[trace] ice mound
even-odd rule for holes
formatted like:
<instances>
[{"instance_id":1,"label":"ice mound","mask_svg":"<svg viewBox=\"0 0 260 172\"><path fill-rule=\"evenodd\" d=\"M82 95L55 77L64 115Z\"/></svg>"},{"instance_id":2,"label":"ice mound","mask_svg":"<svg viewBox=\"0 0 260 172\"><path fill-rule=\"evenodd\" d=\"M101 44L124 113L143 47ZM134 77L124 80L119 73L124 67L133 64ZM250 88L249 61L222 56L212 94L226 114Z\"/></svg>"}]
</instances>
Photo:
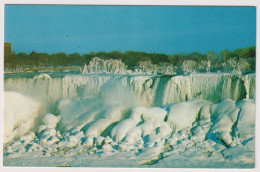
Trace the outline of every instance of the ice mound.
<instances>
[{"instance_id":1,"label":"ice mound","mask_svg":"<svg viewBox=\"0 0 260 172\"><path fill-rule=\"evenodd\" d=\"M28 97L16 92L5 91L4 94L4 143L6 143L10 141L15 137L19 137L24 134L31 130L34 127L36 118L39 116L39 112L41 108L41 104L32 98Z\"/></svg>"},{"instance_id":2,"label":"ice mound","mask_svg":"<svg viewBox=\"0 0 260 172\"><path fill-rule=\"evenodd\" d=\"M217 104L212 105L210 110L212 115L213 124L209 132L209 134L214 133L216 138L220 139L221 140L227 145L235 146L238 145L234 142L234 138L246 139L254 136L255 120L255 105L253 100L243 100L236 102L234 100L228 99L224 99L224 100Z\"/></svg>"},{"instance_id":3,"label":"ice mound","mask_svg":"<svg viewBox=\"0 0 260 172\"><path fill-rule=\"evenodd\" d=\"M122 117L122 112L120 108L116 108L107 112L104 116L104 118L99 119L86 130L85 135L87 136L91 136L96 137L100 136L103 131L104 131L112 124L119 121Z\"/></svg>"},{"instance_id":4,"label":"ice mound","mask_svg":"<svg viewBox=\"0 0 260 172\"><path fill-rule=\"evenodd\" d=\"M239 108L237 108L235 104L236 102L230 99L224 99L224 100L217 104L211 106L212 117L214 121L214 123L210 131L210 133L215 133L217 134L216 137L221 140L226 144L228 145L231 144L232 140L231 131L232 133L233 128L232 128L237 119Z\"/></svg>"},{"instance_id":5,"label":"ice mound","mask_svg":"<svg viewBox=\"0 0 260 172\"><path fill-rule=\"evenodd\" d=\"M111 137L115 139L115 141L120 142L125 138L125 140L129 142L133 142L140 138L141 136L143 137L150 134L154 133L157 128L159 129L161 125L161 122L164 122L165 117L167 113L168 112L163 109L158 107L153 107L149 108L145 107L136 107L132 109L132 114L131 112L130 118L124 120L114 127L111 132Z\"/></svg>"},{"instance_id":6,"label":"ice mound","mask_svg":"<svg viewBox=\"0 0 260 172\"><path fill-rule=\"evenodd\" d=\"M47 73L44 73L37 75L32 78L34 79L51 79L50 75L46 74Z\"/></svg>"},{"instance_id":7,"label":"ice mound","mask_svg":"<svg viewBox=\"0 0 260 172\"><path fill-rule=\"evenodd\" d=\"M84 131L86 136L96 137L102 134L108 128L115 123L119 121L124 117L125 111L125 107L116 106L109 104L104 104L103 99L97 98L87 98L82 100L74 100L64 99L59 102L58 109L59 109L61 118L60 125L65 131L69 131L74 132L82 130Z\"/></svg>"},{"instance_id":8,"label":"ice mound","mask_svg":"<svg viewBox=\"0 0 260 172\"><path fill-rule=\"evenodd\" d=\"M240 136L238 137L245 137L245 138L249 137L253 137L255 133L255 104L254 100L242 100L238 102L237 102L236 106L240 108L239 117L237 121L236 130L236 134Z\"/></svg>"},{"instance_id":9,"label":"ice mound","mask_svg":"<svg viewBox=\"0 0 260 172\"><path fill-rule=\"evenodd\" d=\"M188 127L191 127L194 121L195 122L199 117L199 112L201 107L207 105L209 105L209 102L202 100L194 100L192 101L176 103L171 105L169 105L165 108L168 109L169 109L169 113L167 122L172 128L177 130L181 130Z\"/></svg>"},{"instance_id":10,"label":"ice mound","mask_svg":"<svg viewBox=\"0 0 260 172\"><path fill-rule=\"evenodd\" d=\"M167 112L167 111L161 108L157 107L145 107L139 106L141 107L136 107L132 109L132 111L131 118L135 120L136 122L140 122L142 119L145 120L150 120L156 122L163 122L166 116Z\"/></svg>"},{"instance_id":11,"label":"ice mound","mask_svg":"<svg viewBox=\"0 0 260 172\"><path fill-rule=\"evenodd\" d=\"M60 116L56 116L52 114L49 113L45 115L42 121L43 121L43 125L44 124L49 128L55 128L60 119Z\"/></svg>"}]
</instances>

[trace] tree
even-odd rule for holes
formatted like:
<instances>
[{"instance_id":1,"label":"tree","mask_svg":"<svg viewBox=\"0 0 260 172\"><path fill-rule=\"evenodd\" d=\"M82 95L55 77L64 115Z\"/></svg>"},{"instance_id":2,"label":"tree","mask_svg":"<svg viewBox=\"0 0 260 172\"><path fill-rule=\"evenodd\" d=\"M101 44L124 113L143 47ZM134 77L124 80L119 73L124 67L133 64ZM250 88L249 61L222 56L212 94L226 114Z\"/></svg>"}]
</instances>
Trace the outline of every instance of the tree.
<instances>
[{"instance_id":1,"label":"tree","mask_svg":"<svg viewBox=\"0 0 260 172\"><path fill-rule=\"evenodd\" d=\"M211 61L215 60L218 56L218 54L216 52L212 51L208 52L207 51L206 56L207 60Z\"/></svg>"},{"instance_id":2,"label":"tree","mask_svg":"<svg viewBox=\"0 0 260 172\"><path fill-rule=\"evenodd\" d=\"M68 64L67 60L67 56L66 53L62 52L58 52L60 53L54 53L50 55L50 60L52 65L55 67L63 65L67 65Z\"/></svg>"},{"instance_id":3,"label":"tree","mask_svg":"<svg viewBox=\"0 0 260 172\"><path fill-rule=\"evenodd\" d=\"M141 70L145 72L151 68L152 68L152 64L151 60L147 60L143 61L139 61L138 64L139 68L143 69Z\"/></svg>"},{"instance_id":4,"label":"tree","mask_svg":"<svg viewBox=\"0 0 260 172\"><path fill-rule=\"evenodd\" d=\"M189 59L194 61L197 62L201 61L201 60L205 59L205 55L204 55L199 52L194 52L189 55Z\"/></svg>"},{"instance_id":5,"label":"tree","mask_svg":"<svg viewBox=\"0 0 260 172\"><path fill-rule=\"evenodd\" d=\"M221 57L225 60L227 60L231 58L232 53L228 50L222 50L220 53Z\"/></svg>"},{"instance_id":6,"label":"tree","mask_svg":"<svg viewBox=\"0 0 260 172\"><path fill-rule=\"evenodd\" d=\"M183 64L182 65L182 70L184 73L191 72L196 72L196 68L197 62L193 60L184 60Z\"/></svg>"},{"instance_id":7,"label":"tree","mask_svg":"<svg viewBox=\"0 0 260 172\"><path fill-rule=\"evenodd\" d=\"M123 57L123 53L120 51L112 51L108 53L109 58L112 59L121 59Z\"/></svg>"},{"instance_id":8,"label":"tree","mask_svg":"<svg viewBox=\"0 0 260 172\"><path fill-rule=\"evenodd\" d=\"M183 63L183 59L180 54L173 54L175 55L171 55L167 58L169 58L169 62L173 65L177 66L182 64Z\"/></svg>"},{"instance_id":9,"label":"tree","mask_svg":"<svg viewBox=\"0 0 260 172\"><path fill-rule=\"evenodd\" d=\"M69 54L67 58L68 58L68 64L73 66L82 65L84 63L82 58L80 57L82 56L78 53L72 53L74 54Z\"/></svg>"}]
</instances>

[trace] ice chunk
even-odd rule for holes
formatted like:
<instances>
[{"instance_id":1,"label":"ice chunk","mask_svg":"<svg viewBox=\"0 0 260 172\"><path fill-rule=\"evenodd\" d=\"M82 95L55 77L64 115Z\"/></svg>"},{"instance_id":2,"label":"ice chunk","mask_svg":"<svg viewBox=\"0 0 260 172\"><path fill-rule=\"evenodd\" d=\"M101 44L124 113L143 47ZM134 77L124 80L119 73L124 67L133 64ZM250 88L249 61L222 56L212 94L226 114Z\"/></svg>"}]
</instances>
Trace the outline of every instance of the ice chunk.
<instances>
[{"instance_id":1,"label":"ice chunk","mask_svg":"<svg viewBox=\"0 0 260 172\"><path fill-rule=\"evenodd\" d=\"M46 128L47 130L47 126L45 125L40 125L38 128L37 133L39 134L45 130Z\"/></svg>"},{"instance_id":2,"label":"ice chunk","mask_svg":"<svg viewBox=\"0 0 260 172\"><path fill-rule=\"evenodd\" d=\"M106 143L102 146L102 147L103 150L108 151L113 150L113 148L110 144Z\"/></svg>"},{"instance_id":3,"label":"ice chunk","mask_svg":"<svg viewBox=\"0 0 260 172\"><path fill-rule=\"evenodd\" d=\"M28 143L32 141L35 137L35 133L34 132L30 132L20 137L20 140L25 143Z\"/></svg>"},{"instance_id":4,"label":"ice chunk","mask_svg":"<svg viewBox=\"0 0 260 172\"><path fill-rule=\"evenodd\" d=\"M71 145L75 145L79 143L80 141L80 137L74 136L76 135L72 135L68 137L68 141Z\"/></svg>"},{"instance_id":5,"label":"ice chunk","mask_svg":"<svg viewBox=\"0 0 260 172\"><path fill-rule=\"evenodd\" d=\"M94 142L93 138L94 140L94 137L90 136L88 136L83 144L85 146L89 146L87 147L93 146Z\"/></svg>"},{"instance_id":6,"label":"ice chunk","mask_svg":"<svg viewBox=\"0 0 260 172\"><path fill-rule=\"evenodd\" d=\"M165 117L167 113L167 111L161 108L157 107L151 107L149 108L140 106L132 109L131 119L132 117L135 121L137 123L141 121L141 119L146 120L151 120L155 122L160 122L164 121Z\"/></svg>"},{"instance_id":7,"label":"ice chunk","mask_svg":"<svg viewBox=\"0 0 260 172\"><path fill-rule=\"evenodd\" d=\"M128 151L136 149L135 148L133 144L130 144L128 143L123 142L118 145L120 146L118 146L120 151Z\"/></svg>"},{"instance_id":8,"label":"ice chunk","mask_svg":"<svg viewBox=\"0 0 260 172\"><path fill-rule=\"evenodd\" d=\"M157 135L163 138L167 137L168 136L172 133L173 130L172 129L168 124L167 122L161 122L160 125L160 127L158 127Z\"/></svg>"},{"instance_id":9,"label":"ice chunk","mask_svg":"<svg viewBox=\"0 0 260 172\"><path fill-rule=\"evenodd\" d=\"M126 142L134 144L135 142L141 138L142 134L142 130L140 126L136 127L134 127L129 130L126 134L125 140Z\"/></svg>"},{"instance_id":10,"label":"ice chunk","mask_svg":"<svg viewBox=\"0 0 260 172\"><path fill-rule=\"evenodd\" d=\"M48 128L55 128L60 119L60 116L56 116L52 114L49 113L45 115L42 121L44 125L45 124Z\"/></svg>"},{"instance_id":11,"label":"ice chunk","mask_svg":"<svg viewBox=\"0 0 260 172\"><path fill-rule=\"evenodd\" d=\"M129 118L130 119L127 119L121 122L114 127L111 132L111 137L117 142L121 142L122 140L126 135L128 131L132 128L136 126L135 121L133 119Z\"/></svg>"},{"instance_id":12,"label":"ice chunk","mask_svg":"<svg viewBox=\"0 0 260 172\"><path fill-rule=\"evenodd\" d=\"M105 138L102 136L98 136L96 140L96 145L103 145Z\"/></svg>"},{"instance_id":13,"label":"ice chunk","mask_svg":"<svg viewBox=\"0 0 260 172\"><path fill-rule=\"evenodd\" d=\"M150 108L146 108L143 113L143 120L150 120L156 122L163 122L167 113L167 111L163 109L156 107L152 107Z\"/></svg>"},{"instance_id":14,"label":"ice chunk","mask_svg":"<svg viewBox=\"0 0 260 172\"><path fill-rule=\"evenodd\" d=\"M155 126L154 122L150 120L147 120L141 125L140 126L142 130L142 137L146 137L145 136L150 134L155 133Z\"/></svg>"},{"instance_id":15,"label":"ice chunk","mask_svg":"<svg viewBox=\"0 0 260 172\"><path fill-rule=\"evenodd\" d=\"M50 136L46 141L45 139L43 143L43 139L41 140L41 144L48 145L52 145L60 141L57 137L53 136Z\"/></svg>"},{"instance_id":16,"label":"ice chunk","mask_svg":"<svg viewBox=\"0 0 260 172\"><path fill-rule=\"evenodd\" d=\"M112 143L114 141L108 136L107 136L104 141L105 144Z\"/></svg>"},{"instance_id":17,"label":"ice chunk","mask_svg":"<svg viewBox=\"0 0 260 172\"><path fill-rule=\"evenodd\" d=\"M48 128L44 130L43 131L40 137L43 136L55 136L56 134L56 130L52 128Z\"/></svg>"}]
</instances>

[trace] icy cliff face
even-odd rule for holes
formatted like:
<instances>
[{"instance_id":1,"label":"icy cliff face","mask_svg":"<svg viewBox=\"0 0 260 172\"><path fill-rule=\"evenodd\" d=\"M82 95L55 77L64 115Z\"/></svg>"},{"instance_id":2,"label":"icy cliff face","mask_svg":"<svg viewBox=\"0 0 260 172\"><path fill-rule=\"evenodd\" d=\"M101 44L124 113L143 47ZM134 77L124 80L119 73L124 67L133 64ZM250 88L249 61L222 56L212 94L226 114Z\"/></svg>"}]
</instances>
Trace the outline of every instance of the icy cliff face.
<instances>
[{"instance_id":1,"label":"icy cliff face","mask_svg":"<svg viewBox=\"0 0 260 172\"><path fill-rule=\"evenodd\" d=\"M6 91L16 91L23 94L31 96L45 102L52 104L61 98L82 98L92 96L99 96L107 90L116 87L117 90L121 90L123 95L125 90L129 90L133 94L134 94L139 104L147 106L160 106L172 103L194 99L208 100L214 102L218 102L224 98L230 98L234 100L240 100L244 98L254 98L255 92L255 74L249 74L244 76L231 74L193 74L185 76L156 76L138 75L140 76L132 75L67 75L64 77L52 78L45 76L30 78L5 78L4 87Z\"/></svg>"}]
</instances>

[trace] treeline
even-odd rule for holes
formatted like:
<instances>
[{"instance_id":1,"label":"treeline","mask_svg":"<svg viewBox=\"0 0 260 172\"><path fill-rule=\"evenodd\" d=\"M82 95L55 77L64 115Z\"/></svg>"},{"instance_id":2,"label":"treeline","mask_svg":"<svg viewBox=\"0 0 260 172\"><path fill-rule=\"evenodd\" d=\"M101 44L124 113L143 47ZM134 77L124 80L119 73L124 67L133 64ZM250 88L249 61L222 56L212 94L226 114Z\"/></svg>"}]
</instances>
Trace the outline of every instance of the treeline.
<instances>
[{"instance_id":1,"label":"treeline","mask_svg":"<svg viewBox=\"0 0 260 172\"><path fill-rule=\"evenodd\" d=\"M94 52L89 52L91 53L81 55L80 53L67 54L63 52L53 53L52 54L32 52L29 55L23 52L17 53L14 52L10 55L4 59L4 63L5 67L9 68L14 69L18 67L30 68L34 67L51 66L55 67L60 66L82 66L89 63L94 57L98 57L103 60L114 59L120 59L126 65L128 69L134 69L139 66L145 63L162 66L168 65L175 66L176 70L180 70L183 69L183 64L185 64L185 68L190 66L191 70L200 71L206 71L210 63L210 71L228 70L232 70L231 67L235 68L240 61L240 67L242 63L246 63L246 67L243 66L244 70L255 70L255 61L256 53L255 46L244 48L240 48L233 51L225 50L221 51L219 54L213 51L208 52L204 54L199 52L187 53L182 53L170 55L159 53L150 53L135 51L127 51L123 52L119 51L104 52L106 51Z\"/></svg>"}]
</instances>

